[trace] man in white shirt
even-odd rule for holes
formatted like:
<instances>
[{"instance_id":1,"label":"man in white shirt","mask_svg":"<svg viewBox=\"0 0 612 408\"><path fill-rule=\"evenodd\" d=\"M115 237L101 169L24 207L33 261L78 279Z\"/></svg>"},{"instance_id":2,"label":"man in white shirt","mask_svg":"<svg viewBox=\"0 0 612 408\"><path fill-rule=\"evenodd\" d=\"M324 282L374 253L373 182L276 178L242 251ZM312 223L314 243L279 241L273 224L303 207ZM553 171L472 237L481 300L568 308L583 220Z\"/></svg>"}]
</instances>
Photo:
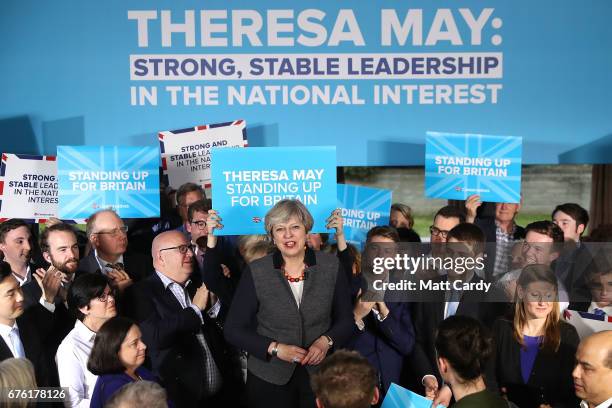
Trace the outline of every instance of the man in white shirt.
<instances>
[{"instance_id":1,"label":"man in white shirt","mask_svg":"<svg viewBox=\"0 0 612 408\"><path fill-rule=\"evenodd\" d=\"M594 334L582 340L576 353L576 365L572 374L573 376L576 396L582 399L581 408L608 408L612 406L612 329Z\"/></svg>"},{"instance_id":2,"label":"man in white shirt","mask_svg":"<svg viewBox=\"0 0 612 408\"><path fill-rule=\"evenodd\" d=\"M31 233L28 224L20 219L11 219L0 224L0 250L4 255L4 261L10 264L15 277L21 286L31 281L32 277L30 262L32 246L31 239Z\"/></svg>"},{"instance_id":3,"label":"man in white shirt","mask_svg":"<svg viewBox=\"0 0 612 408\"><path fill-rule=\"evenodd\" d=\"M41 386L51 386L51 374L55 368L51 366L46 347L44 343L53 329L53 314L38 304L25 311L22 290L9 264L4 261L0 261L0 361L10 358L27 358L34 365L37 384ZM53 286L55 293L45 293L45 297L53 299L56 295L59 284ZM45 292L48 292L48 288L44 287Z\"/></svg>"},{"instance_id":4,"label":"man in white shirt","mask_svg":"<svg viewBox=\"0 0 612 408\"><path fill-rule=\"evenodd\" d=\"M87 369L87 363L97 331L107 320L116 315L115 299L107 278L101 274L86 274L75 279L68 292L67 299L69 309L78 317L74 327L64 339L57 350L56 359L59 374L60 386L68 388L69 398L66 403L66 407L77 407L88 408L97 377Z\"/></svg>"}]
</instances>

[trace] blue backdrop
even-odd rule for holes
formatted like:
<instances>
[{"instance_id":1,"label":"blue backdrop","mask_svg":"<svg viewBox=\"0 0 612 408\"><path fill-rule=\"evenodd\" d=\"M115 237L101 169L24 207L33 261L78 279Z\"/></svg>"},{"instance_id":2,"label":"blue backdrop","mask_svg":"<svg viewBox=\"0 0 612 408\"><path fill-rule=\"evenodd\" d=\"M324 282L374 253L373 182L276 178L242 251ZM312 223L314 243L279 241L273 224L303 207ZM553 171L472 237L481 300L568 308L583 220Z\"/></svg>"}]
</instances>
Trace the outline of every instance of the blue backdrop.
<instances>
[{"instance_id":1,"label":"blue backdrop","mask_svg":"<svg viewBox=\"0 0 612 408\"><path fill-rule=\"evenodd\" d=\"M247 120L250 146L337 145L338 165L423 165L425 131L523 136L525 163L562 163L609 162L612 151L611 93L612 89L612 2L603 0L545 0L539 1L465 0L459 4L451 1L306 1L294 4L276 0L248 1L163 1L109 0L102 2L75 0L44 2L33 0L5 0L0 3L0 85L3 93L0 103L1 150L15 153L54 154L57 145L93 144L156 145L156 132L241 118Z\"/></svg>"}]
</instances>

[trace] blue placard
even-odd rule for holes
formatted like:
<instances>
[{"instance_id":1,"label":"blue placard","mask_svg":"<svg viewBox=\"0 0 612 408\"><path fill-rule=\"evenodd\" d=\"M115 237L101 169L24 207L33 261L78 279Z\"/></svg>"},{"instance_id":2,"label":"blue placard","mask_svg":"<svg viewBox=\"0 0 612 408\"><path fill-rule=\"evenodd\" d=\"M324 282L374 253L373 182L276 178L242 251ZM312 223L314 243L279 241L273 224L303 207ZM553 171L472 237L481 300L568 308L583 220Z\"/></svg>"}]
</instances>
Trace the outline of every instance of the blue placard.
<instances>
[{"instance_id":1,"label":"blue placard","mask_svg":"<svg viewBox=\"0 0 612 408\"><path fill-rule=\"evenodd\" d=\"M381 408L430 408L432 405L432 401L422 396L400 386L396 384L392 383L388 391L382 404ZM438 405L438 408L445 408L441 405Z\"/></svg>"},{"instance_id":2,"label":"blue placard","mask_svg":"<svg viewBox=\"0 0 612 408\"><path fill-rule=\"evenodd\" d=\"M159 217L160 211L159 202L159 153L156 147L98 146L58 146L57 151L59 186L59 216L63 219L80 219L87 218L96 211L106 208L113 208L121 218L138 218Z\"/></svg>"},{"instance_id":3,"label":"blue placard","mask_svg":"<svg viewBox=\"0 0 612 408\"><path fill-rule=\"evenodd\" d=\"M304 203L314 217L315 223L312 232L327 232L325 221L336 207L336 147L304 147L282 148L216 148L211 150L212 190L213 207L218 211L223 219L224 228L218 232L222 235L264 234L264 216L275 203L285 198L298 199Z\"/></svg>"},{"instance_id":4,"label":"blue placard","mask_svg":"<svg viewBox=\"0 0 612 408\"><path fill-rule=\"evenodd\" d=\"M372 227L383 225L389 225L390 209L392 202L392 192L389 190L350 185L338 184L338 206L342 209L342 213L344 220L344 228L347 241L360 247L366 240L367 233Z\"/></svg>"},{"instance_id":5,"label":"blue placard","mask_svg":"<svg viewBox=\"0 0 612 408\"><path fill-rule=\"evenodd\" d=\"M426 197L463 200L472 195L476 194L480 195L481 201L516 203L520 202L522 151L522 138L511 136L497 136L470 134L459 134L427 132L426 141L425 176L425 193Z\"/></svg>"}]
</instances>

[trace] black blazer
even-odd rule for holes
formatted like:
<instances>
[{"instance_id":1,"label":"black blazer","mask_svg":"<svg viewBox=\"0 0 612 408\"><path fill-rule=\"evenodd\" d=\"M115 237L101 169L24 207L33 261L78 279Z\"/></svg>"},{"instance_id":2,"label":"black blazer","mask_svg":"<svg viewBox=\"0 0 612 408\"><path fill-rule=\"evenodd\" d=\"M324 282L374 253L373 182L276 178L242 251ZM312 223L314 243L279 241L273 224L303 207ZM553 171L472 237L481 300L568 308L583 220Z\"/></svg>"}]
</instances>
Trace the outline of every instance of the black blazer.
<instances>
[{"instance_id":1,"label":"black blazer","mask_svg":"<svg viewBox=\"0 0 612 408\"><path fill-rule=\"evenodd\" d=\"M574 393L572 374L577 346L579 342L579 338L575 328L569 324L561 321L561 343L557 352L539 350L528 382L524 383L521 372L520 355L520 346L513 336L513 325L511 321L504 319L500 319L494 323L494 333L496 344L496 373L499 386L507 389L508 399L523 408L539 407L540 404L548 404L554 407L577 407L579 402Z\"/></svg>"},{"instance_id":2,"label":"black blazer","mask_svg":"<svg viewBox=\"0 0 612 408\"><path fill-rule=\"evenodd\" d=\"M128 289L127 314L138 322L143 335L143 341L148 346L147 353L151 361L153 371L163 382L171 399L179 406L190 406L203 397L203 387L205 376L205 356L196 335L202 331L216 363L222 374L225 386L234 384L235 377L239 374L234 368L231 358L216 324L203 311L204 325L191 307L183 309L170 290L165 288L158 274L154 273ZM194 295L197 288L196 284L190 283L187 287L190 297Z\"/></svg>"},{"instance_id":3,"label":"black blazer","mask_svg":"<svg viewBox=\"0 0 612 408\"><path fill-rule=\"evenodd\" d=\"M134 282L139 281L148 276L153 269L152 264L152 258L139 253L126 252L123 256L124 266L126 272ZM94 250L92 249L87 256L80 260L76 274L77 277L85 273L100 273L100 266L96 259Z\"/></svg>"},{"instance_id":4,"label":"black blazer","mask_svg":"<svg viewBox=\"0 0 612 408\"><path fill-rule=\"evenodd\" d=\"M24 312L21 316L16 319L19 331L19 335L23 346L26 358L34 365L36 380L38 386L58 386L53 382L54 375L53 371L57 371L53 362L53 356L50 356L46 351L44 340L48 334L52 331L53 325L53 314L40 305L35 305ZM0 361L14 357L4 339L0 336Z\"/></svg>"},{"instance_id":5,"label":"black blazer","mask_svg":"<svg viewBox=\"0 0 612 408\"><path fill-rule=\"evenodd\" d=\"M419 385L423 377L428 374L436 375L439 385L443 383L437 367L434 342L437 328L444 319L445 300L443 291L435 291L431 296L431 300L427 302L413 303L413 321L415 333L415 343L413 351L409 360L412 365L412 370L416 376L416 380ZM455 314L474 318L489 327L495 319L505 311L505 304L486 302L486 294L476 291L466 291L461 298ZM494 390L497 388L492 366L485 374L488 389ZM446 275L433 280L437 282L447 281ZM470 282L476 282L482 279L475 275Z\"/></svg>"},{"instance_id":6,"label":"black blazer","mask_svg":"<svg viewBox=\"0 0 612 408\"><path fill-rule=\"evenodd\" d=\"M241 273L237 263L232 259L224 256L222 249L217 246L214 248L207 248L204 254L202 269L194 258L194 274L199 274L200 280L205 283L208 289L218 296L221 303L221 307L218 318L219 322L224 322L230 307ZM230 277L228 278L223 275L221 264L226 265L230 270Z\"/></svg>"}]
</instances>

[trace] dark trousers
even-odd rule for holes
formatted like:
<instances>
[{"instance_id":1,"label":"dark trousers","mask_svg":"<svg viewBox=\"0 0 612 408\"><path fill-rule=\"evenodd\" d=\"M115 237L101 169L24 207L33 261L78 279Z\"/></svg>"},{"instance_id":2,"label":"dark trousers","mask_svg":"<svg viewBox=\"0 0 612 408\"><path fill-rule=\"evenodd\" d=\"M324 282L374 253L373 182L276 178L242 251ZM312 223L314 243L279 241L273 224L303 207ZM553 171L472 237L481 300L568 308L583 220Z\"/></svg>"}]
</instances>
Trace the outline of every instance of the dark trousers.
<instances>
[{"instance_id":1,"label":"dark trousers","mask_svg":"<svg viewBox=\"0 0 612 408\"><path fill-rule=\"evenodd\" d=\"M287 384L283 385L275 385L263 380L249 372L248 373L246 386L247 390L248 408L315 408L315 396L310 386L310 377L306 369L302 366L298 365L295 370L293 375Z\"/></svg>"}]
</instances>

